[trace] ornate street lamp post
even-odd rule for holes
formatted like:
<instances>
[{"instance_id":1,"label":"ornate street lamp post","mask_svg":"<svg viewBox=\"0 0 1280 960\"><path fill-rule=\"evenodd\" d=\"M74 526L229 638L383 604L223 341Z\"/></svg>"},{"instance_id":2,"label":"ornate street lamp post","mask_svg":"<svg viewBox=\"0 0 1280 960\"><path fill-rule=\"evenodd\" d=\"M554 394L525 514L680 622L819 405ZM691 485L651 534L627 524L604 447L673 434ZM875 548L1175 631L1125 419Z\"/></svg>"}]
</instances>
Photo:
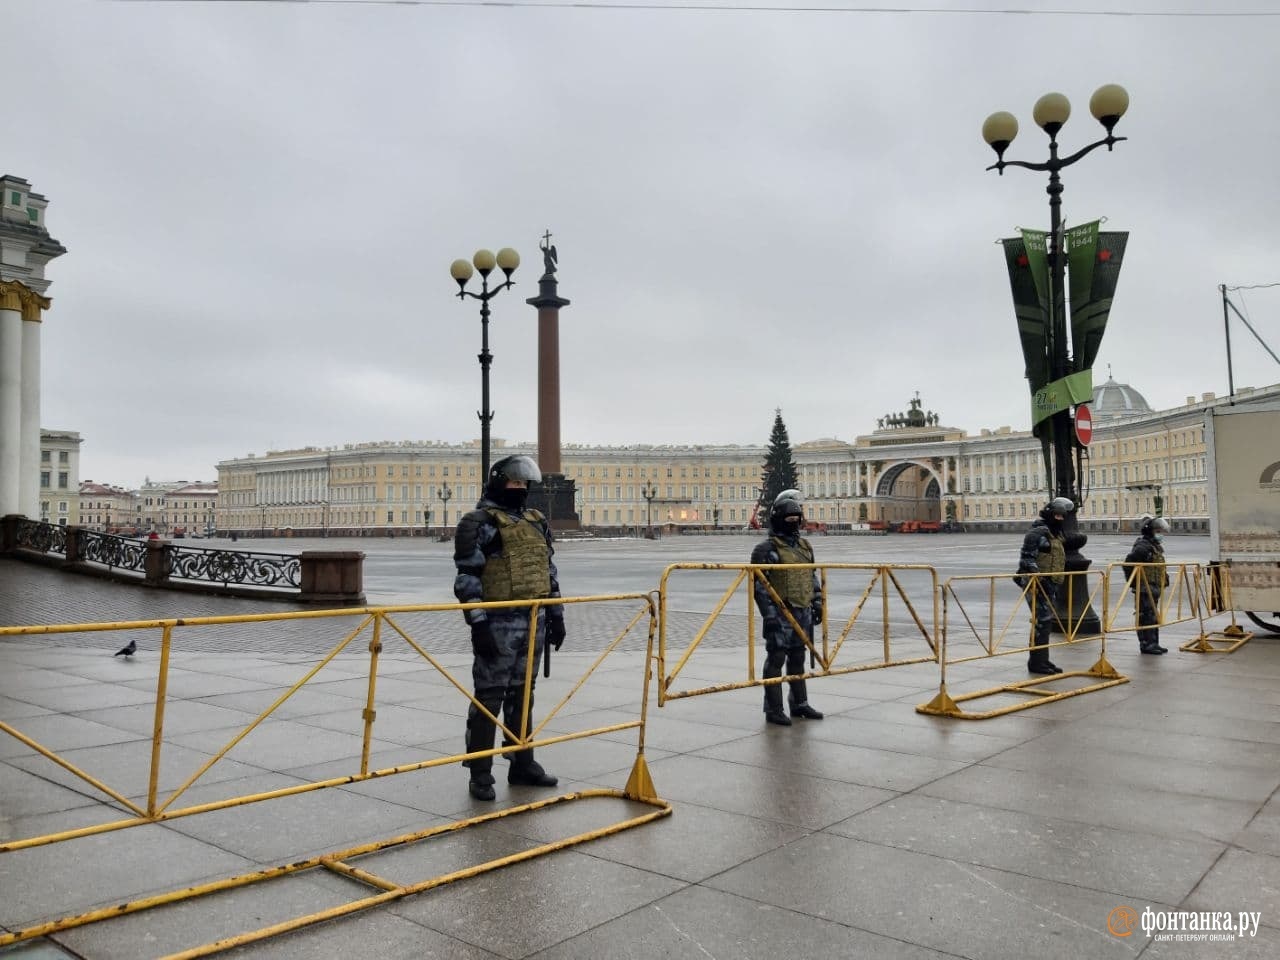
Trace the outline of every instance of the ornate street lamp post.
<instances>
[{"instance_id":1,"label":"ornate street lamp post","mask_svg":"<svg viewBox=\"0 0 1280 960\"><path fill-rule=\"evenodd\" d=\"M463 299L469 297L481 301L482 349L478 356L482 374L482 409L478 413L481 424L482 467L481 474L482 484L487 482L490 460L490 426L493 414L490 409L489 394L489 370L492 359L488 346L489 300L499 292L513 285L511 275L521 262L518 253L512 248L501 248L496 255L486 249L477 250L470 262L464 259L454 260L449 271L459 287L458 298ZM478 294L465 289L473 273L473 267L482 277L482 289ZM503 270L505 281L490 289L488 283L488 276L495 266Z\"/></svg>"},{"instance_id":2,"label":"ornate street lamp post","mask_svg":"<svg viewBox=\"0 0 1280 960\"><path fill-rule=\"evenodd\" d=\"M1059 384L1073 371L1069 349L1065 275L1066 259L1062 235L1061 198L1063 187L1059 172L1103 145L1109 150L1127 138L1114 136L1113 129L1128 108L1128 94L1120 85L1110 84L1097 88L1090 101L1091 114L1103 125L1107 135L1066 157L1060 157L1056 136L1070 116L1070 103L1064 95L1052 92L1041 97L1033 107L1033 118L1049 137L1049 158L1039 163L1004 159L1004 153L1018 132L1018 121L1008 112L991 113L982 126L983 138L997 152L997 162L988 168L1001 173L1009 165L1049 174L1050 224L1048 258L1050 277L1045 344L1049 384ZM1065 517L1064 528L1068 572L1085 570L1090 562L1078 554L1088 538L1078 530L1078 513L1081 506L1073 461L1074 443L1073 419L1069 404L1063 405L1050 416L1053 452L1047 486L1051 497L1066 497L1077 509Z\"/></svg>"},{"instance_id":3,"label":"ornate street lamp post","mask_svg":"<svg viewBox=\"0 0 1280 960\"><path fill-rule=\"evenodd\" d=\"M448 521L447 504L453 493L445 481L439 492L440 499L442 500L442 530L441 539L447 539L448 531Z\"/></svg>"},{"instance_id":4,"label":"ornate street lamp post","mask_svg":"<svg viewBox=\"0 0 1280 960\"><path fill-rule=\"evenodd\" d=\"M641 492L647 503L647 531L646 536L649 540L654 538L652 528L652 503L658 493L657 488L653 485L651 481L646 481Z\"/></svg>"},{"instance_id":5,"label":"ornate street lamp post","mask_svg":"<svg viewBox=\"0 0 1280 960\"><path fill-rule=\"evenodd\" d=\"M1121 86L1110 84L1099 88L1090 100L1090 110L1106 130L1107 136L1064 158L1059 157L1056 136L1070 115L1070 103L1063 94L1051 93L1039 98L1033 109L1033 118L1049 137L1049 160L1038 163L1004 159L1004 152L1017 134L1018 124L1014 116L1006 112L997 112L988 117L983 126L983 137L996 152L998 159L990 168L1002 174L1006 165L1049 173L1048 193L1050 200L1049 264L1051 272L1051 289L1046 343L1050 382L1061 380L1069 373L1068 331L1065 290L1065 258L1062 242L1061 197L1064 188L1058 172L1103 145L1111 150L1114 144L1127 138L1113 136L1113 128L1127 110L1128 94ZM1053 496L1067 497L1079 506L1072 459L1073 446L1071 413L1065 408L1053 414L1052 423L1054 452L1053 474L1048 485ZM1075 529L1074 514L1068 522Z\"/></svg>"},{"instance_id":6,"label":"ornate street lamp post","mask_svg":"<svg viewBox=\"0 0 1280 960\"><path fill-rule=\"evenodd\" d=\"M713 523L714 529L718 531L720 523L721 510L717 502L713 507L712 516L713 514Z\"/></svg>"}]
</instances>

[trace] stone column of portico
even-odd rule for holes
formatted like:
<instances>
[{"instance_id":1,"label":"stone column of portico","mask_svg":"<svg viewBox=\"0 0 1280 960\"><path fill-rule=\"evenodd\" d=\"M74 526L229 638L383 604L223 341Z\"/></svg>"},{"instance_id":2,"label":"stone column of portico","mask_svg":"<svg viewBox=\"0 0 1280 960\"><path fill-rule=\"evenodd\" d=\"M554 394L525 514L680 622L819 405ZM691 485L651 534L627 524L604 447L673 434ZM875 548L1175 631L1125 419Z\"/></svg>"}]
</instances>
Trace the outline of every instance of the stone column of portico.
<instances>
[{"instance_id":1,"label":"stone column of portico","mask_svg":"<svg viewBox=\"0 0 1280 960\"><path fill-rule=\"evenodd\" d=\"M21 293L24 289L20 283L0 281L0 516L22 513L20 482L22 445L22 386L23 330Z\"/></svg>"},{"instance_id":2,"label":"stone column of portico","mask_svg":"<svg viewBox=\"0 0 1280 960\"><path fill-rule=\"evenodd\" d=\"M22 302L21 311L22 324L21 361L19 483L19 508L28 518L40 518L41 367L41 313L51 305L49 300L31 292Z\"/></svg>"},{"instance_id":3,"label":"stone column of portico","mask_svg":"<svg viewBox=\"0 0 1280 960\"><path fill-rule=\"evenodd\" d=\"M39 517L40 397L40 313L51 302L17 281L0 280L0 515L19 514L32 518Z\"/></svg>"},{"instance_id":4,"label":"stone column of portico","mask_svg":"<svg viewBox=\"0 0 1280 960\"><path fill-rule=\"evenodd\" d=\"M538 310L538 440L537 461L544 479L532 499L545 512L553 529L579 529L580 521L575 512L574 481L561 473L560 395L558 320L560 308L569 305L569 300L559 296L556 275L558 255L548 232L543 239L544 273L539 281L539 294L525 301Z\"/></svg>"}]
</instances>

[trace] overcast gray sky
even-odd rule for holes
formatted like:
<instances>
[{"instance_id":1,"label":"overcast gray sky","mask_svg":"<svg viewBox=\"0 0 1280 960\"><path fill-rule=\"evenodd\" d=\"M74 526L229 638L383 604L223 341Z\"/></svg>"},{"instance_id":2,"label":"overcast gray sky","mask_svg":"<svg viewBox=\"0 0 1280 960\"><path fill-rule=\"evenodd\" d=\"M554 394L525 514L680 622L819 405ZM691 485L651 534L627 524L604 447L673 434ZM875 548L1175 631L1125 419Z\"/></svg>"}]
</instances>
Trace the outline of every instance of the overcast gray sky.
<instances>
[{"instance_id":1,"label":"overcast gray sky","mask_svg":"<svg viewBox=\"0 0 1280 960\"><path fill-rule=\"evenodd\" d=\"M1115 132L1132 139L1064 171L1064 218L1132 232L1115 304L1094 375L1135 385L1157 409L1228 385L1220 285L1277 282L1280 17L1231 15L1280 10L1261 0L1017 1L1017 13L961 13L1010 3L895 5L895 13L829 0L798 4L539 4L5 0L3 172L22 176L49 199L48 227L70 252L49 266L54 304L43 325L43 426L82 432L82 477L129 486L151 479L215 479L217 461L275 449L381 440L467 441L479 437L479 305L457 300L448 265L482 247L519 249L518 284L491 304L493 436L536 441L536 311L525 304L542 272L537 239L549 228L560 257L562 433L564 443L765 443L778 406L794 442L867 433L914 394L956 428L1029 427L1029 401L999 237L1048 225L1047 174L1012 169L997 177L979 128L990 111L1011 110L1023 127L1007 158L1044 161L1048 140L1030 119L1034 100L1054 89L1070 97L1074 114L1059 136L1066 153L1102 136L1087 103L1099 84L1124 84L1132 105ZM1280 382L1278 365L1233 323L1236 386ZM1280 351L1280 288L1234 295L1263 335Z\"/></svg>"}]
</instances>

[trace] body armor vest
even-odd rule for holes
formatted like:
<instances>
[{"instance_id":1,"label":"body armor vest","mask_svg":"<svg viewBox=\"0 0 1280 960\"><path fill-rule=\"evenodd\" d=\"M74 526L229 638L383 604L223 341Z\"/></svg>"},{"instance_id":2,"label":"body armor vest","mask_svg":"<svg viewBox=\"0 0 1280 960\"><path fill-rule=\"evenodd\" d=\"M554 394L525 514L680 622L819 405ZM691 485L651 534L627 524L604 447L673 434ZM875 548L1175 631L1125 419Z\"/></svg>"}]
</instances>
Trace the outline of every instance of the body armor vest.
<instances>
[{"instance_id":1,"label":"body armor vest","mask_svg":"<svg viewBox=\"0 0 1280 960\"><path fill-rule=\"evenodd\" d=\"M1165 577L1165 557L1162 545L1148 540L1148 546L1152 552L1151 565L1142 567L1142 573L1149 589L1152 593L1159 594L1163 588Z\"/></svg>"},{"instance_id":2,"label":"body armor vest","mask_svg":"<svg viewBox=\"0 0 1280 960\"><path fill-rule=\"evenodd\" d=\"M493 601L544 598L550 594L550 577L549 554L545 537L537 523L544 518L537 510L526 510L518 520L498 509L485 509L498 528L502 544L502 553L488 557L481 575L484 600Z\"/></svg>"},{"instance_id":3,"label":"body armor vest","mask_svg":"<svg viewBox=\"0 0 1280 960\"><path fill-rule=\"evenodd\" d=\"M813 570L807 569L781 570L775 569L766 572L767 578L782 600L791 606L808 607L812 604L814 595L813 582ZM780 538L774 537L772 541L782 564L810 564L814 562L813 550L806 538L799 538L795 547L791 546Z\"/></svg>"},{"instance_id":4,"label":"body armor vest","mask_svg":"<svg viewBox=\"0 0 1280 960\"><path fill-rule=\"evenodd\" d=\"M1065 570L1065 547L1063 537L1050 533L1048 537L1050 545L1048 551L1038 554L1038 568L1041 573L1055 575L1050 578L1055 585L1062 583Z\"/></svg>"}]
</instances>

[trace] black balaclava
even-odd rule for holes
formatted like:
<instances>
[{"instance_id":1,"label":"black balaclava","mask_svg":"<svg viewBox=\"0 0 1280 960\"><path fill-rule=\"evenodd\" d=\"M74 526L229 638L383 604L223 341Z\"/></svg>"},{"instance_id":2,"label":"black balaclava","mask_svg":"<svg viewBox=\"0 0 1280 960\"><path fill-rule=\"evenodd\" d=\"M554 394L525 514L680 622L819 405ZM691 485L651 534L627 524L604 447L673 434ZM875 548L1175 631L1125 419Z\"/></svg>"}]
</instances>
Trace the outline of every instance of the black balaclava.
<instances>
[{"instance_id":1,"label":"black balaclava","mask_svg":"<svg viewBox=\"0 0 1280 960\"><path fill-rule=\"evenodd\" d=\"M793 513L785 512L781 514L776 514L771 517L771 526L774 532L783 535L794 536L800 531L803 518L802 512Z\"/></svg>"},{"instance_id":2,"label":"black balaclava","mask_svg":"<svg viewBox=\"0 0 1280 960\"><path fill-rule=\"evenodd\" d=\"M518 511L523 508L528 496L528 489L521 487L505 487L492 492L491 499L496 503L510 511Z\"/></svg>"}]
</instances>

